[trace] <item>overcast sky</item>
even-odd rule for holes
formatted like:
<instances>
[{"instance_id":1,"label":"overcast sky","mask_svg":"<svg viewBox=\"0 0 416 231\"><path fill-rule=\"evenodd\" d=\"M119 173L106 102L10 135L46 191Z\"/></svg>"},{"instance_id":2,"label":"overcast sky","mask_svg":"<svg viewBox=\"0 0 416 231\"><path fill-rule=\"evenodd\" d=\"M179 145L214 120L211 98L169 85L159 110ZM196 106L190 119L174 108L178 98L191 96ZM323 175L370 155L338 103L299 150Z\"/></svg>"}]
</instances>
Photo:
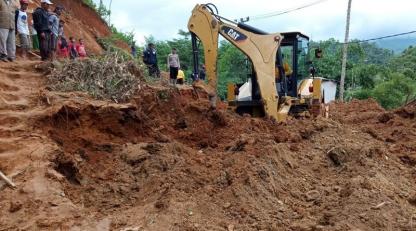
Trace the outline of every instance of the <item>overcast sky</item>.
<instances>
[{"instance_id":1,"label":"overcast sky","mask_svg":"<svg viewBox=\"0 0 416 231\"><path fill-rule=\"evenodd\" d=\"M134 31L137 41L143 45L145 36L153 35L158 40L162 40L175 38L179 29L186 30L188 20L195 4L204 2L192 0L113 0L111 23L123 31ZM345 27L347 0L328 0L314 6L280 16L250 21L248 24L269 32L299 31L309 36L314 40L321 40L332 38L343 40ZM353 0L352 4L351 27L351 38L363 39L398 33L416 30L416 0ZM232 19L250 16L254 16L291 9L317 1L315 0L254 0L246 1L224 0L211 0L217 7L221 16ZM103 0L104 4L109 5L110 0Z\"/></svg>"}]
</instances>

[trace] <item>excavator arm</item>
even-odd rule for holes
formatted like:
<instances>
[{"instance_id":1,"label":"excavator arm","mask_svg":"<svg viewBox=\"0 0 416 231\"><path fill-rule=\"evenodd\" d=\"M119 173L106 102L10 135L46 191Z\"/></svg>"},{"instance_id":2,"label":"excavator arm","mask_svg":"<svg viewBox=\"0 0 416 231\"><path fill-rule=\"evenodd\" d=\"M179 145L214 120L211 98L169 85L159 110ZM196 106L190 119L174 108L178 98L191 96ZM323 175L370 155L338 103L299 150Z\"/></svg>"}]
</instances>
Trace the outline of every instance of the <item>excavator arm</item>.
<instances>
[{"instance_id":1,"label":"excavator arm","mask_svg":"<svg viewBox=\"0 0 416 231\"><path fill-rule=\"evenodd\" d=\"M216 100L218 78L217 76L218 40L220 34L244 53L250 59L253 64L265 114L273 118L278 119L278 96L276 90L275 76L276 60L276 54L281 42L283 38L279 33L271 34L260 33L247 27L242 27L216 14L213 10L213 5L208 4L198 5L193 9L191 18L189 19L188 28L191 33L193 38L194 62L194 75L199 75L198 52L196 38L200 40L203 46L205 57L206 74L209 82L206 85L203 81L195 80L194 87L202 89L207 92L212 102Z\"/></svg>"}]
</instances>

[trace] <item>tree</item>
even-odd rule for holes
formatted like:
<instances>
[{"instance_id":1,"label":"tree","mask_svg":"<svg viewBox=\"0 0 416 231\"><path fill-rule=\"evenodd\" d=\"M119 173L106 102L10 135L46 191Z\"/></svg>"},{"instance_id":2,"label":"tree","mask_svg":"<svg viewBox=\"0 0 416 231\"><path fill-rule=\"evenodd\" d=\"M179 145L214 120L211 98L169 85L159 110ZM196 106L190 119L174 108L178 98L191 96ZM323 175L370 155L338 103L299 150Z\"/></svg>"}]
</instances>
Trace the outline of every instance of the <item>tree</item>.
<instances>
[{"instance_id":1,"label":"tree","mask_svg":"<svg viewBox=\"0 0 416 231\"><path fill-rule=\"evenodd\" d=\"M401 73L410 78L414 80L416 80L416 47L414 47L410 46L410 47L397 57L393 58L389 65L390 68L394 71Z\"/></svg>"},{"instance_id":2,"label":"tree","mask_svg":"<svg viewBox=\"0 0 416 231\"><path fill-rule=\"evenodd\" d=\"M391 80L384 82L382 82L375 87L372 93L372 97L374 97L383 107L387 109L391 109L402 106L406 104L415 98L416 94L416 82L400 73L395 73L390 76Z\"/></svg>"},{"instance_id":3,"label":"tree","mask_svg":"<svg viewBox=\"0 0 416 231\"><path fill-rule=\"evenodd\" d=\"M109 17L111 13L109 9L107 9L105 5L104 5L102 0L100 0L98 7L96 10L97 12L101 17L101 18L105 19ZM111 25L110 23L109 25Z\"/></svg>"}]
</instances>

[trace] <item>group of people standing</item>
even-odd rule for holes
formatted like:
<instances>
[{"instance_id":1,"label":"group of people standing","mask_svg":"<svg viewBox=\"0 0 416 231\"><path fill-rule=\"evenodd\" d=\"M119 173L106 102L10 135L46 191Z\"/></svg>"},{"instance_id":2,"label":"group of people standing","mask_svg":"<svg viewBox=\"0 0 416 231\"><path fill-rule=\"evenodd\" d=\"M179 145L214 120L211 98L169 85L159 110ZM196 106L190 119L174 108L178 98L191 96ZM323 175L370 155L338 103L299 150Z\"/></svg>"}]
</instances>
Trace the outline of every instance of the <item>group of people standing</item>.
<instances>
[{"instance_id":1,"label":"group of people standing","mask_svg":"<svg viewBox=\"0 0 416 231\"><path fill-rule=\"evenodd\" d=\"M170 77L169 83L172 85L180 84L184 84L185 80L185 73L181 68L180 59L176 48L172 48L171 53L167 57L167 67L169 70L169 79ZM143 52L143 62L147 65L149 72L149 76L160 78L160 71L158 65L157 53L155 45L153 43L149 43L147 47ZM205 80L205 66L201 65L199 74L198 79Z\"/></svg>"},{"instance_id":2,"label":"group of people standing","mask_svg":"<svg viewBox=\"0 0 416 231\"><path fill-rule=\"evenodd\" d=\"M33 12L31 24L29 27L29 18L28 11L29 0L20 0L20 6L19 10L14 0L0 0L0 60L6 62L13 62L16 57L16 33L20 41L20 47L22 51L22 56L25 60L31 48L35 50L39 49L42 61L51 60L55 60L59 57L64 58L70 58L74 59L78 57L86 57L87 55L83 39L79 39L78 43L71 37L67 40L64 34L64 28L65 22L59 18L65 8L59 5L51 12L49 8L53 3L49 0L41 0L41 5Z\"/></svg>"}]
</instances>

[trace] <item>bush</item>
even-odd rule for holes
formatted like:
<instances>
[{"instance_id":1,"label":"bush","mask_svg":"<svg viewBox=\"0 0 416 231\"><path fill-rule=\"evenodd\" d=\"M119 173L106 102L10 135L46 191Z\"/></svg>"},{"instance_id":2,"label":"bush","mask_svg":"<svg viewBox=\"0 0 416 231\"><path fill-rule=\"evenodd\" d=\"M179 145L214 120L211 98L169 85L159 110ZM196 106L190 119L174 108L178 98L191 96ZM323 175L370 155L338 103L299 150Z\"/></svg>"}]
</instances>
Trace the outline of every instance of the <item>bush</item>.
<instances>
[{"instance_id":1,"label":"bush","mask_svg":"<svg viewBox=\"0 0 416 231\"><path fill-rule=\"evenodd\" d=\"M411 79L403 75L404 74L394 73L389 81L382 82L375 87L372 93L372 95L383 107L387 109L391 109L399 107L404 105L410 101L415 97L416 93L416 83Z\"/></svg>"}]
</instances>

